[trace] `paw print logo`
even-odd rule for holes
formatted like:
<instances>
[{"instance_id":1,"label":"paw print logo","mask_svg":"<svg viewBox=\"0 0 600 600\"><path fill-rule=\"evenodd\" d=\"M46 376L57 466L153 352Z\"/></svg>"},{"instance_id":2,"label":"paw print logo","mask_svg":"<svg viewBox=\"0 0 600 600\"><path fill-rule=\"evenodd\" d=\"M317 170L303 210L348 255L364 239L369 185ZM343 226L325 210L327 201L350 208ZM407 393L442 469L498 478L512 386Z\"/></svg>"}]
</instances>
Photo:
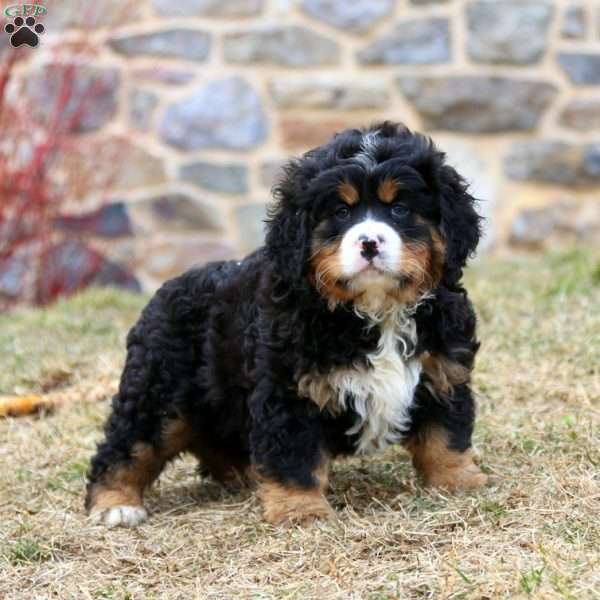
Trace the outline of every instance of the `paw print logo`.
<instances>
[{"instance_id":1,"label":"paw print logo","mask_svg":"<svg viewBox=\"0 0 600 600\"><path fill-rule=\"evenodd\" d=\"M24 19L18 15L11 23L6 24L4 29L6 33L11 34L10 41L11 45L15 48L25 44L31 47L36 47L39 42L39 35L43 34L45 30L44 26L40 23L36 24L36 19L31 16Z\"/></svg>"}]
</instances>

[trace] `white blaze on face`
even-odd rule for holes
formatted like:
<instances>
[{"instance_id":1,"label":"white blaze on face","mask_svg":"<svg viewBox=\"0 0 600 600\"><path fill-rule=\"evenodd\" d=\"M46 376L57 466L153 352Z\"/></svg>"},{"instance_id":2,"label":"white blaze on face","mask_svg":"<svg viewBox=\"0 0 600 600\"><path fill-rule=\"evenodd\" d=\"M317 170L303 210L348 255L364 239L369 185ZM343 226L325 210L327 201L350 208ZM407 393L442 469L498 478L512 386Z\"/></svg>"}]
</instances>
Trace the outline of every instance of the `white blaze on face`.
<instances>
[{"instance_id":1,"label":"white blaze on face","mask_svg":"<svg viewBox=\"0 0 600 600\"><path fill-rule=\"evenodd\" d=\"M341 264L344 276L352 278L355 287L366 287L380 282L391 281L390 275L396 274L402 253L402 240L396 231L386 223L368 218L353 226L344 234L340 248ZM365 253L365 242L373 247L374 253Z\"/></svg>"}]
</instances>

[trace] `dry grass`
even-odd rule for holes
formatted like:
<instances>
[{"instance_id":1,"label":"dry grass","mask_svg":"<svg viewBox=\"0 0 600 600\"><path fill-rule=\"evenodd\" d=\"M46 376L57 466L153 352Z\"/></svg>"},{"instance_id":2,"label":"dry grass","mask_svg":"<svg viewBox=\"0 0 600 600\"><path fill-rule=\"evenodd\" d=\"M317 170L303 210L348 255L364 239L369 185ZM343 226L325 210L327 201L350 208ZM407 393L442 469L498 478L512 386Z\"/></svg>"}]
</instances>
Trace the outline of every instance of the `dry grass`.
<instances>
[{"instance_id":1,"label":"dry grass","mask_svg":"<svg viewBox=\"0 0 600 600\"><path fill-rule=\"evenodd\" d=\"M147 500L153 519L137 530L106 530L90 524L82 512L84 475L109 404L104 401L69 402L54 415L0 421L0 599L170 598L372 598L596 598L600 597L600 266L597 258L578 251L544 258L518 258L480 263L469 275L471 290L481 316L482 349L476 379L481 411L475 440L484 466L495 482L476 494L450 496L420 488L403 452L399 450L371 459L337 463L330 496L340 522L305 529L275 529L261 522L259 507L252 493L228 494L208 481L199 481L192 460L179 460L169 468ZM98 373L108 398L122 359L122 336L144 300L108 292L92 292L43 312L24 312L0 318L0 393L83 385Z\"/></svg>"}]
</instances>

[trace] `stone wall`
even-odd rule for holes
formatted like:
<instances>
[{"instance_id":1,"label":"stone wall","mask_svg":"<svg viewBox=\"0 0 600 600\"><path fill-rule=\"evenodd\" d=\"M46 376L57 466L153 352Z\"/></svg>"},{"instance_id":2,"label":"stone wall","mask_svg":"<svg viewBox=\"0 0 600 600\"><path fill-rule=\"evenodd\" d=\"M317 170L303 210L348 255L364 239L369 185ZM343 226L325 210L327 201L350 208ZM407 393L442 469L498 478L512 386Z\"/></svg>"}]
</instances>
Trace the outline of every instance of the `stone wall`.
<instances>
[{"instance_id":1,"label":"stone wall","mask_svg":"<svg viewBox=\"0 0 600 600\"><path fill-rule=\"evenodd\" d=\"M116 22L112 16L116 0L83 1L75 14L73 2L49 2L44 45L32 52L29 92L46 101L59 92L53 86L48 49L81 35L83 5L95 4L98 27L85 35L94 35L101 49L92 64L79 66L82 89L101 81L104 92L94 97L95 108L78 127L89 138L88 153L65 158L66 173L115 167L112 192L99 221L71 216L71 227L94 223L86 233L112 259L134 271L147 288L193 264L222 257L238 257L259 244L269 191L285 158L323 142L332 132L382 119L403 120L410 127L430 133L484 201L482 210L490 219L486 248L502 247L508 243L540 247L559 239L600 240L598 185L600 183L600 2L594 0L147 0L134 3Z\"/></svg>"}]
</instances>

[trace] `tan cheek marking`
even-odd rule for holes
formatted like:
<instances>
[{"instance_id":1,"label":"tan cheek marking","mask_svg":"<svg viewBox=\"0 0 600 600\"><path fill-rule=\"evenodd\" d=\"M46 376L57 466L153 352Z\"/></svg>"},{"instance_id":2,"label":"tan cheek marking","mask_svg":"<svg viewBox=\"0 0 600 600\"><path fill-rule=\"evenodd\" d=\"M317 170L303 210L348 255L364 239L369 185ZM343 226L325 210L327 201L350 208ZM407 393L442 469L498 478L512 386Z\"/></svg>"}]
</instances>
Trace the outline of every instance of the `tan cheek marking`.
<instances>
[{"instance_id":1,"label":"tan cheek marking","mask_svg":"<svg viewBox=\"0 0 600 600\"><path fill-rule=\"evenodd\" d=\"M404 243L400 261L397 267L398 272L408 279L408 283L401 288L391 293L400 302L407 303L416 302L424 292L432 287L431 260L429 247L423 243L414 243Z\"/></svg>"},{"instance_id":2,"label":"tan cheek marking","mask_svg":"<svg viewBox=\"0 0 600 600\"><path fill-rule=\"evenodd\" d=\"M442 428L432 427L417 436L406 444L412 455L415 467L427 485L445 488L452 491L475 489L485 484L487 480L487 476L481 472L473 460L473 453L471 449L461 452L455 451L448 448L448 435Z\"/></svg>"},{"instance_id":3,"label":"tan cheek marking","mask_svg":"<svg viewBox=\"0 0 600 600\"><path fill-rule=\"evenodd\" d=\"M392 179L387 178L382 180L379 184L377 193L380 201L386 204L391 204L395 199L400 186L399 182Z\"/></svg>"},{"instance_id":4,"label":"tan cheek marking","mask_svg":"<svg viewBox=\"0 0 600 600\"><path fill-rule=\"evenodd\" d=\"M258 494L262 501L264 509L264 517L269 523L276 524L287 522L293 522L306 524L316 519L327 519L334 516L333 511L325 497L328 482L329 460L325 457L313 474L318 483L316 487L306 489L294 486L290 486L264 479L259 481Z\"/></svg>"},{"instance_id":5,"label":"tan cheek marking","mask_svg":"<svg viewBox=\"0 0 600 600\"><path fill-rule=\"evenodd\" d=\"M311 261L311 282L316 288L330 303L332 308L339 302L347 302L353 300L355 296L337 283L342 276L342 269L339 255L341 242L337 241L318 249Z\"/></svg>"},{"instance_id":6,"label":"tan cheek marking","mask_svg":"<svg viewBox=\"0 0 600 600\"><path fill-rule=\"evenodd\" d=\"M411 279L411 284L396 293L401 301L415 301L426 289L435 289L439 284L442 278L445 252L445 244L440 235L433 225L418 215L415 221L429 228L433 244L428 244L424 242L409 242L404 244L404 251L400 259L398 267L399 272Z\"/></svg>"},{"instance_id":7,"label":"tan cheek marking","mask_svg":"<svg viewBox=\"0 0 600 600\"><path fill-rule=\"evenodd\" d=\"M427 245L423 243L418 243L410 242L403 245L403 255L401 269L404 274L421 281L427 279L429 275L430 255L429 249Z\"/></svg>"},{"instance_id":8,"label":"tan cheek marking","mask_svg":"<svg viewBox=\"0 0 600 600\"><path fill-rule=\"evenodd\" d=\"M353 206L359 202L359 194L356 188L351 184L347 182L342 182L338 187L338 193L343 202L344 202L350 206Z\"/></svg>"}]
</instances>

